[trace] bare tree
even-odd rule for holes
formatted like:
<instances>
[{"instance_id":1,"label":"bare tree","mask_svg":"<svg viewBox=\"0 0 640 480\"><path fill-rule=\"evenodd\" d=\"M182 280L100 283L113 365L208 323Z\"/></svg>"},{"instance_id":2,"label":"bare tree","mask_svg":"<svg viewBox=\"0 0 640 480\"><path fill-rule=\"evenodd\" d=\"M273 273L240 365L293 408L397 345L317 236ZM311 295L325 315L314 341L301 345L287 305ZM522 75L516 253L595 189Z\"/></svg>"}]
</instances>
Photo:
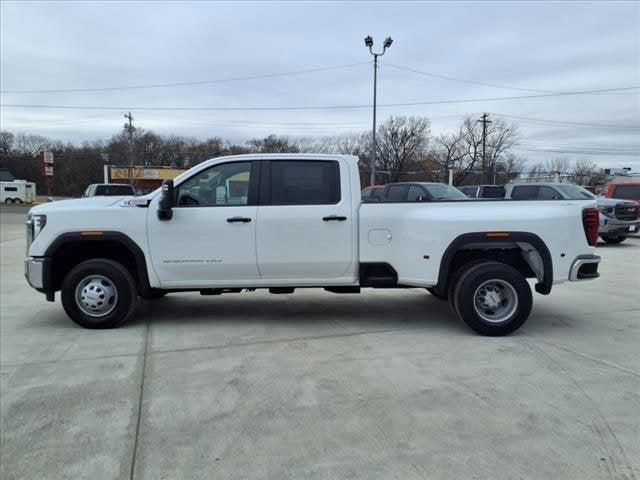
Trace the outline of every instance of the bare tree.
<instances>
[{"instance_id":1,"label":"bare tree","mask_svg":"<svg viewBox=\"0 0 640 480\"><path fill-rule=\"evenodd\" d=\"M498 171L504 167L499 164L504 161L504 157L507 152L518 143L520 135L518 126L514 123L509 123L499 118L494 120L487 129L486 148L486 166L487 170L484 174L486 182L496 183L497 180L496 175ZM490 178L488 174L492 174Z\"/></svg>"},{"instance_id":2,"label":"bare tree","mask_svg":"<svg viewBox=\"0 0 640 480\"><path fill-rule=\"evenodd\" d=\"M379 126L376 143L378 164L377 169L382 174L387 174L390 182L397 182L406 166L413 163L417 164L426 155L431 135L429 120L423 117L392 117Z\"/></svg>"},{"instance_id":3,"label":"bare tree","mask_svg":"<svg viewBox=\"0 0 640 480\"><path fill-rule=\"evenodd\" d=\"M0 159L4 159L8 158L13 149L14 139L14 134L8 131L2 130L0 133Z\"/></svg>"},{"instance_id":4,"label":"bare tree","mask_svg":"<svg viewBox=\"0 0 640 480\"><path fill-rule=\"evenodd\" d=\"M454 172L454 183L459 184L463 182L474 164L473 162L466 162L467 156L466 144L463 135L462 128L456 132L442 134L435 138L429 153L426 157L420 164L426 175L428 180L446 182L448 178L448 173L450 170Z\"/></svg>"},{"instance_id":5,"label":"bare tree","mask_svg":"<svg viewBox=\"0 0 640 480\"><path fill-rule=\"evenodd\" d=\"M295 144L286 137L279 137L275 135L270 135L262 139L253 139L248 141L247 144L251 149L257 153L285 153L290 152L295 153L299 151Z\"/></svg>"},{"instance_id":6,"label":"bare tree","mask_svg":"<svg viewBox=\"0 0 640 480\"><path fill-rule=\"evenodd\" d=\"M572 168L573 177L575 182L580 185L587 185L590 179L596 171L596 164L590 160L586 159L581 159L575 161Z\"/></svg>"},{"instance_id":7,"label":"bare tree","mask_svg":"<svg viewBox=\"0 0 640 480\"><path fill-rule=\"evenodd\" d=\"M43 136L26 133L19 133L15 136L14 143L14 148L17 153L32 155L36 155L38 151L51 147L54 143L53 141Z\"/></svg>"},{"instance_id":8,"label":"bare tree","mask_svg":"<svg viewBox=\"0 0 640 480\"><path fill-rule=\"evenodd\" d=\"M571 161L566 157L556 157L546 161L545 164L546 172L549 174L555 174L562 175L570 173Z\"/></svg>"}]
</instances>

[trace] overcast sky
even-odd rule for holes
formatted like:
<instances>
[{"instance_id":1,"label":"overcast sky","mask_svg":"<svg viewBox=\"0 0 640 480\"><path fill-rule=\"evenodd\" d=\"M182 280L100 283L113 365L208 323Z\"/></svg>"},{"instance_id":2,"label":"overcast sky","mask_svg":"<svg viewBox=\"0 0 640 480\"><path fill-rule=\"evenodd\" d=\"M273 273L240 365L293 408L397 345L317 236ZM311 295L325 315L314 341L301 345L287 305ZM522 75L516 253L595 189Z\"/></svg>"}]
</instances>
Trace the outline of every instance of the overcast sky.
<instances>
[{"instance_id":1,"label":"overcast sky","mask_svg":"<svg viewBox=\"0 0 640 480\"><path fill-rule=\"evenodd\" d=\"M124 113L130 109L136 126L162 133L172 133L201 138L216 136L238 142L272 133L299 136L329 135L371 128L371 107L285 110L281 107L362 106L371 105L373 68L362 38L372 34L378 49L387 35L395 41L380 62L378 91L379 121L391 115L422 115L430 117L434 134L455 128L464 114L520 117L522 137L519 154L537 160L557 156L591 159L604 166L640 168L640 90L460 103L424 103L442 101L531 96L552 92L576 92L640 86L640 3L461 2L457 3L272 2L219 3L209 2L1 2L1 127L14 132L23 131L71 141L105 139L121 130ZM345 67L293 75L168 87L74 92L9 93L39 90L92 89L205 81L276 74L336 66ZM414 73L397 67L503 87L486 86ZM115 109L28 108L24 105L111 107ZM246 110L195 110L204 108L242 108ZM180 108L185 110L147 110L143 108ZM423 103L419 105L384 106L401 103ZM247 110L274 107L281 110Z\"/></svg>"}]
</instances>

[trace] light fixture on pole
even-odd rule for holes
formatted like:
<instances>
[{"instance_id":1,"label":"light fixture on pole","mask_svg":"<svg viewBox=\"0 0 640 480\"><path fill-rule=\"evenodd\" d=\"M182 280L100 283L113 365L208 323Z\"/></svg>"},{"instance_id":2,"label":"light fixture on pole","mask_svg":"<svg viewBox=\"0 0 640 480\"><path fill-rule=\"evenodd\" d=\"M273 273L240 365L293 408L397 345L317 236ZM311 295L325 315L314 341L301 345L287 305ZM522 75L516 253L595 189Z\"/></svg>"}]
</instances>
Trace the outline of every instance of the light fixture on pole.
<instances>
[{"instance_id":1,"label":"light fixture on pole","mask_svg":"<svg viewBox=\"0 0 640 480\"><path fill-rule=\"evenodd\" d=\"M373 39L371 36L367 36L364 40L366 46L374 57L374 84L373 107L373 120L372 143L372 154L370 168L371 168L370 177L370 185L374 185L375 181L376 151L377 151L376 140L376 117L377 95L377 68L378 56L382 56L388 48L392 45L393 41L390 36L384 40L382 52L376 53L373 50Z\"/></svg>"}]
</instances>

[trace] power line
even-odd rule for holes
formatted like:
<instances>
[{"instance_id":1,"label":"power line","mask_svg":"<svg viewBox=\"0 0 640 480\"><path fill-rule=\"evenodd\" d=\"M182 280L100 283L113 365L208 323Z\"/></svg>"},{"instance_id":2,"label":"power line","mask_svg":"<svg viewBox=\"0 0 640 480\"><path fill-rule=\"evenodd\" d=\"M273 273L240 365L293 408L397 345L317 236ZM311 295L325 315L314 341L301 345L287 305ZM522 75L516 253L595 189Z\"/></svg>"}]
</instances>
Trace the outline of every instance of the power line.
<instances>
[{"instance_id":1,"label":"power line","mask_svg":"<svg viewBox=\"0 0 640 480\"><path fill-rule=\"evenodd\" d=\"M453 81L495 88L527 92L551 94L556 94L573 93L569 92L548 90L534 89L515 87L491 83L472 80L459 78L415 69L401 66L385 62L383 65L397 69L435 78L443 79ZM593 92L596 93L605 93L603 92Z\"/></svg>"},{"instance_id":2,"label":"power line","mask_svg":"<svg viewBox=\"0 0 640 480\"><path fill-rule=\"evenodd\" d=\"M566 154L583 155L587 156L592 155L616 156L635 157L639 156L636 154L632 154L620 152L589 151L588 151L557 149L549 148L551 149L533 148L513 147L513 150L518 151L538 152L543 153L553 153Z\"/></svg>"},{"instance_id":3,"label":"power line","mask_svg":"<svg viewBox=\"0 0 640 480\"><path fill-rule=\"evenodd\" d=\"M264 74L249 76L197 81L180 82L170 83L127 86L90 88L66 89L21 90L9 91L1 91L0 94L23 94L46 93L63 93L86 92L128 90L132 90L154 88L177 87L222 83L280 77L342 69L371 63L370 61L362 62L302 70L278 73Z\"/></svg>"},{"instance_id":4,"label":"power line","mask_svg":"<svg viewBox=\"0 0 640 480\"><path fill-rule=\"evenodd\" d=\"M496 116L515 119L527 122L535 122L553 124L572 126L580 126L598 128L628 129L640 129L640 125L635 126L633 125L612 125L577 122L564 121L533 118L518 116L502 114L498 113L492 113Z\"/></svg>"},{"instance_id":5,"label":"power line","mask_svg":"<svg viewBox=\"0 0 640 480\"><path fill-rule=\"evenodd\" d=\"M436 78L465 83L496 88L537 93L549 93L554 94L563 93L563 92L543 90L513 87L497 84L490 83L471 80L458 78L445 75L428 72L401 66L386 62L382 65L397 69L435 78Z\"/></svg>"},{"instance_id":6,"label":"power line","mask_svg":"<svg viewBox=\"0 0 640 480\"><path fill-rule=\"evenodd\" d=\"M175 111L281 111L314 110L359 109L371 108L370 104L314 106L255 107L151 107L131 106L127 107L91 106L51 105L25 104L0 104L0 107L9 108L33 108L56 109L101 110L140 110ZM582 95L594 93L637 90L639 86L613 88L572 92L504 97L496 97L469 99L462 99L395 103L379 104L378 107L399 107L429 105L467 103L512 100L519 100L535 98Z\"/></svg>"}]
</instances>

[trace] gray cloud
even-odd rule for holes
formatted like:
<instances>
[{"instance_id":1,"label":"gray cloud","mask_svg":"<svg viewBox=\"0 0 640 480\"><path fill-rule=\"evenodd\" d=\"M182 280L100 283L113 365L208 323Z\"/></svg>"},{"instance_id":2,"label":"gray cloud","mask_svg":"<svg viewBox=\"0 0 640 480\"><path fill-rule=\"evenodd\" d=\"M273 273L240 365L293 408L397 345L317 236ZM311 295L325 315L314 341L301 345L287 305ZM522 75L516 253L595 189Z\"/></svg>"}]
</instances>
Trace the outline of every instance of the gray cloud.
<instances>
[{"instance_id":1,"label":"gray cloud","mask_svg":"<svg viewBox=\"0 0 640 480\"><path fill-rule=\"evenodd\" d=\"M456 3L208 2L3 2L1 14L1 85L3 91L110 87L205 80L285 72L371 60L362 39L370 33L379 44L389 34L395 42L382 60L379 96L381 104L527 95L520 92L432 78L387 67L385 63L477 81L538 90L573 91L640 85L640 3L625 3ZM150 107L250 107L369 104L372 92L372 65L359 65L348 68L282 77L193 86L99 92L2 94L2 104ZM272 133L292 135L323 135L369 128L371 115L370 109L266 111L133 111L138 126L156 131L200 137L219 136L237 141ZM635 94L604 94L471 103L380 108L379 116L410 114L432 117L434 133L455 127L463 114L479 115L482 111L523 117L597 124L640 125L640 105ZM588 157L607 166L639 165L638 130L520 122L524 144L577 153L597 146L610 155L569 154L574 158ZM75 141L108 137L119 131L124 120L120 111L1 108L1 127ZM521 151L534 161L559 155L555 153Z\"/></svg>"}]
</instances>

